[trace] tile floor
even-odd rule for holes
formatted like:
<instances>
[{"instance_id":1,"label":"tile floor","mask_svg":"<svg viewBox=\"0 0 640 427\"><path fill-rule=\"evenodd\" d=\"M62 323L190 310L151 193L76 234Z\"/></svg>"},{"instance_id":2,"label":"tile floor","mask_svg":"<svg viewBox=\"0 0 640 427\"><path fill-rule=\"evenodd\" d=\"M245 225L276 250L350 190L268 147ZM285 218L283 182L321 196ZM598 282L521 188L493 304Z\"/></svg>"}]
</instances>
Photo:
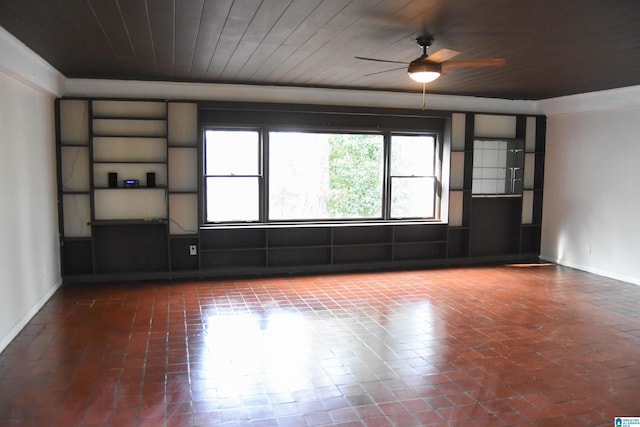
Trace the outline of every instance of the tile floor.
<instances>
[{"instance_id":1,"label":"tile floor","mask_svg":"<svg viewBox=\"0 0 640 427\"><path fill-rule=\"evenodd\" d=\"M614 416L640 416L640 287L556 266L506 266L253 280L170 283L109 284L61 288L0 356L0 426L77 426L434 426L612 426Z\"/></svg>"}]
</instances>

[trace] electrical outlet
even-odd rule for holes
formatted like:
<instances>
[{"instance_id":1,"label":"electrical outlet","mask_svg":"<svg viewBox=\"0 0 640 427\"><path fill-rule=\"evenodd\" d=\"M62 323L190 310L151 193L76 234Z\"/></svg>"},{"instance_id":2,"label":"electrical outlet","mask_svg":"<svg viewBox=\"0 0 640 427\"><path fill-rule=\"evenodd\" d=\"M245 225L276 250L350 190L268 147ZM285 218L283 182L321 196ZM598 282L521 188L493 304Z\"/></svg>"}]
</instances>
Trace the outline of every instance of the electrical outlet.
<instances>
[{"instance_id":1,"label":"electrical outlet","mask_svg":"<svg viewBox=\"0 0 640 427\"><path fill-rule=\"evenodd\" d=\"M197 246L195 245L190 245L189 248L189 253L192 257L193 256L197 255Z\"/></svg>"}]
</instances>

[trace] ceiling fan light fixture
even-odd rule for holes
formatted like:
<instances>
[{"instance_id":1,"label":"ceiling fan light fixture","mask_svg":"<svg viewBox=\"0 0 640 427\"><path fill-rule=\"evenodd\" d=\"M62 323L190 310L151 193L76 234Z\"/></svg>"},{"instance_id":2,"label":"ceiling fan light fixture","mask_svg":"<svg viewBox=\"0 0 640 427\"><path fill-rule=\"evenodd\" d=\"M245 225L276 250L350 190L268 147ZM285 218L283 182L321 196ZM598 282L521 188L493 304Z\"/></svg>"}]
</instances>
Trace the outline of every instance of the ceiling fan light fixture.
<instances>
[{"instance_id":1,"label":"ceiling fan light fixture","mask_svg":"<svg viewBox=\"0 0 640 427\"><path fill-rule=\"evenodd\" d=\"M410 63L408 69L408 74L414 81L422 83L427 83L431 82L435 80L440 76L441 72L441 68L440 64L431 62L421 61L415 61Z\"/></svg>"}]
</instances>

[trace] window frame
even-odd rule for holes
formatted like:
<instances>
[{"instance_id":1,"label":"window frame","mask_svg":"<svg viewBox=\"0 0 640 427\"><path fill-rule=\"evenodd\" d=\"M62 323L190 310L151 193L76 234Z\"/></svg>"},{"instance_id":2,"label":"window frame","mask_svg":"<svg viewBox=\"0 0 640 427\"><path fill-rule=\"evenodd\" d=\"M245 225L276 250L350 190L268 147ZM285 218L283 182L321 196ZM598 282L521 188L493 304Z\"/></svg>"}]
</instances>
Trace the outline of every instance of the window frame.
<instances>
[{"instance_id":1,"label":"window frame","mask_svg":"<svg viewBox=\"0 0 640 427\"><path fill-rule=\"evenodd\" d=\"M388 180L388 196L384 198L388 201L387 211L385 211L385 216L387 220L392 221L427 220L436 220L438 217L437 203L438 189L441 184L441 179L438 175L438 159L442 157L438 155L439 151L439 146L438 135L433 133L399 132L394 131L390 132L388 144L389 146L389 168L386 177ZM393 136L408 137L414 136L418 137L423 136L431 136L433 139L433 162L432 167L433 175L394 175L392 170L394 165L390 164L392 160L393 142ZM393 178L408 179L433 179L433 192L434 196L432 202L432 209L434 213L434 217L395 217L392 215L393 187Z\"/></svg>"},{"instance_id":2,"label":"window frame","mask_svg":"<svg viewBox=\"0 0 640 427\"><path fill-rule=\"evenodd\" d=\"M265 208L265 214L263 223L332 223L355 222L370 222L374 221L378 222L383 221L385 217L386 171L386 138L384 134L380 132L348 130L341 130L295 129L274 127L272 128L265 128L265 133L264 138L266 142L263 150L266 161L264 165L267 176L270 170L270 133L275 132L292 132L316 134L355 135L378 135L382 136L382 148L383 152L382 165L382 186L380 195L381 199L381 208L380 215L376 217L337 218L335 219L327 218L305 219L269 219L270 184L269 178L265 179L265 194L264 198Z\"/></svg>"},{"instance_id":3,"label":"window frame","mask_svg":"<svg viewBox=\"0 0 640 427\"><path fill-rule=\"evenodd\" d=\"M226 227L341 224L383 224L429 222L440 223L447 213L443 211L443 188L446 188L445 157L451 113L442 112L390 109L367 107L359 108L294 104L267 104L224 102L200 103L199 109L200 159L199 163L202 189L201 196L200 222L202 227ZM269 132L294 132L352 134L378 134L383 136L383 172L382 217L333 219L326 218L293 220L285 219L268 219L269 187ZM207 221L207 201L204 169L206 136L207 130L250 130L259 132L261 168L259 212L259 219L255 221L231 221L213 222ZM391 135L422 136L432 136L434 140L434 213L433 217L394 218L390 216L391 205L391 171Z\"/></svg>"},{"instance_id":4,"label":"window frame","mask_svg":"<svg viewBox=\"0 0 640 427\"><path fill-rule=\"evenodd\" d=\"M249 223L260 223L263 217L263 212L264 208L262 195L264 191L265 175L265 163L263 158L264 148L264 144L262 132L260 128L242 127L230 127L226 126L219 128L205 128L203 133L202 152L202 166L203 210L203 219L206 224L226 224ZM258 150L257 156L258 162L256 175L246 174L241 174L237 175L233 174L229 175L213 174L207 173L207 132L212 130L215 131L230 132L239 131L252 132L256 132L258 137L257 151ZM208 184L209 178L257 178L258 182L258 220L252 221L232 220L234 221L208 221Z\"/></svg>"}]
</instances>

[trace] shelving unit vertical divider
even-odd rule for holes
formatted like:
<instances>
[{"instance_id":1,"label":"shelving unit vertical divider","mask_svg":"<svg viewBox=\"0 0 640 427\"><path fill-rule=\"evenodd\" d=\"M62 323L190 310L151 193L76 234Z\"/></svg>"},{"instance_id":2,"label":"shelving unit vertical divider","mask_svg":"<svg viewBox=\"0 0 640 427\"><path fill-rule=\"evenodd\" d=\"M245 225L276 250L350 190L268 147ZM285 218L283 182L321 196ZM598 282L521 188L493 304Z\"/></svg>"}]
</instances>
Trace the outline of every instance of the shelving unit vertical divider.
<instances>
[{"instance_id":1,"label":"shelving unit vertical divider","mask_svg":"<svg viewBox=\"0 0 640 427\"><path fill-rule=\"evenodd\" d=\"M467 113L465 119L465 159L464 182L464 197L463 220L463 226L470 227L472 208L473 210L472 199L473 167L474 155L474 140L475 118L474 114L470 113ZM468 235L465 256L470 255L470 234Z\"/></svg>"},{"instance_id":2,"label":"shelving unit vertical divider","mask_svg":"<svg viewBox=\"0 0 640 427\"><path fill-rule=\"evenodd\" d=\"M165 144L164 149L165 153L165 165L167 177L166 191L164 193L167 220L166 231L166 255L168 262L167 268L170 273L173 270L172 265L172 245L170 229L171 223L171 214L169 180L170 179L169 172L169 110L168 112L169 104L166 100L164 103L164 109L165 113L164 118L164 126Z\"/></svg>"},{"instance_id":3,"label":"shelving unit vertical divider","mask_svg":"<svg viewBox=\"0 0 640 427\"><path fill-rule=\"evenodd\" d=\"M264 263L267 268L270 266L270 259L269 261L270 255L271 246L270 243L270 235L269 230L270 229L267 228L263 229L264 237L264 249L265 253L264 258Z\"/></svg>"},{"instance_id":4,"label":"shelving unit vertical divider","mask_svg":"<svg viewBox=\"0 0 640 427\"><path fill-rule=\"evenodd\" d=\"M64 265L64 253L63 249L64 241L64 222L63 197L64 199L62 184L62 157L61 122L60 118L61 100L57 98L54 103L54 113L56 118L54 122L56 143L56 169L57 201L58 223L59 236L58 243L60 248L61 260L61 269Z\"/></svg>"},{"instance_id":5,"label":"shelving unit vertical divider","mask_svg":"<svg viewBox=\"0 0 640 427\"><path fill-rule=\"evenodd\" d=\"M88 107L87 111L88 117L88 133L89 137L88 142L89 177L89 189L90 223L90 227L92 236L91 243L91 256L92 274L97 273L96 247L96 243L93 237L94 233L95 211L94 178L94 167L93 136L94 132L93 127L93 102L92 98L87 100Z\"/></svg>"},{"instance_id":6,"label":"shelving unit vertical divider","mask_svg":"<svg viewBox=\"0 0 640 427\"><path fill-rule=\"evenodd\" d=\"M58 202L58 216L59 242L61 258L61 264L62 273L65 274L65 253L64 249L65 241L64 212L64 196L62 174L62 149L61 118L61 99L56 99L54 106L55 115L56 155L56 174Z\"/></svg>"},{"instance_id":7,"label":"shelving unit vertical divider","mask_svg":"<svg viewBox=\"0 0 640 427\"><path fill-rule=\"evenodd\" d=\"M472 175L473 165L473 147L474 117L474 113L458 113L464 122L462 140L462 148L452 147L452 153L459 152L463 156L462 175L462 185L460 189L452 189L461 192L461 199L460 225L449 227L447 237L447 257L465 257L469 255L470 249L470 233L469 229L470 223Z\"/></svg>"},{"instance_id":8,"label":"shelving unit vertical divider","mask_svg":"<svg viewBox=\"0 0 640 427\"><path fill-rule=\"evenodd\" d=\"M391 226L390 238L391 248L390 255L391 261L395 261L396 259L396 226Z\"/></svg>"},{"instance_id":9,"label":"shelving unit vertical divider","mask_svg":"<svg viewBox=\"0 0 640 427\"><path fill-rule=\"evenodd\" d=\"M526 169L523 173L523 184L522 188L521 201L518 205L518 208L514 217L514 221L518 218L520 222L520 226L518 228L518 233L514 233L513 238L512 245L516 253L520 253L527 252L523 250L524 236L523 237L524 228L522 223L524 192L526 190L524 187L524 177L526 173ZM526 141L527 125L527 117L523 115L516 115L516 128L515 137L522 141ZM522 165L526 167L525 157L526 155L526 143L523 143L522 146L524 151Z\"/></svg>"},{"instance_id":10,"label":"shelving unit vertical divider","mask_svg":"<svg viewBox=\"0 0 640 427\"><path fill-rule=\"evenodd\" d=\"M65 236L66 238L64 220L64 194L62 174L62 148L61 117L62 99L56 99L54 106L56 120L55 121L56 147L56 167L57 172L56 176L58 193L58 216L59 238L59 242L61 258L61 266L62 274L65 274Z\"/></svg>"},{"instance_id":11,"label":"shelving unit vertical divider","mask_svg":"<svg viewBox=\"0 0 640 427\"><path fill-rule=\"evenodd\" d=\"M334 229L333 227L329 227L329 264L332 265L334 264Z\"/></svg>"},{"instance_id":12,"label":"shelving unit vertical divider","mask_svg":"<svg viewBox=\"0 0 640 427\"><path fill-rule=\"evenodd\" d=\"M198 206L197 213L197 224L198 228L197 237L197 269L200 270L203 268L202 246L203 237L200 225L205 223L205 216L204 212L206 200L205 196L204 173L204 129L201 125L200 115L201 113L200 105L196 103L196 157L197 163L196 167L197 173L197 180L196 184L197 192L197 202Z\"/></svg>"},{"instance_id":13,"label":"shelving unit vertical divider","mask_svg":"<svg viewBox=\"0 0 640 427\"><path fill-rule=\"evenodd\" d=\"M463 208L462 221L466 231L464 235L463 242L464 246L462 256L466 257L471 254L471 232L470 228L471 222L471 216L473 208L472 197L473 171L474 145L475 117L473 113L465 113L465 124L464 147L465 154L464 177Z\"/></svg>"},{"instance_id":14,"label":"shelving unit vertical divider","mask_svg":"<svg viewBox=\"0 0 640 427\"><path fill-rule=\"evenodd\" d=\"M167 101L167 154L168 188L167 195L168 217L168 236L170 251L169 256L171 271L188 270L200 270L200 244L199 225L201 219L199 215L199 157L197 124L198 120L198 103L185 101ZM196 255L192 255L190 247L196 245Z\"/></svg>"},{"instance_id":15,"label":"shelving unit vertical divider","mask_svg":"<svg viewBox=\"0 0 640 427\"><path fill-rule=\"evenodd\" d=\"M536 117L536 139L535 148L536 160L534 176L534 201L533 220L535 224L542 224L542 203L544 183L544 171L546 147L546 117Z\"/></svg>"}]
</instances>

